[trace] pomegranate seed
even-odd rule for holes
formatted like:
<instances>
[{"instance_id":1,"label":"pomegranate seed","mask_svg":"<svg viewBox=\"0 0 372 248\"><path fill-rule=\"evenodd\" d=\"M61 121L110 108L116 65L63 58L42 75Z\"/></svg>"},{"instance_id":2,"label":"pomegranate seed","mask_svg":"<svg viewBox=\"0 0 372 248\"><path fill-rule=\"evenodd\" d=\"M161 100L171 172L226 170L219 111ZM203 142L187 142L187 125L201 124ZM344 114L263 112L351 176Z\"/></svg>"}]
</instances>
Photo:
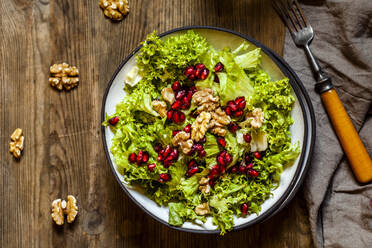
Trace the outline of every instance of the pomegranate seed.
<instances>
[{"instance_id":1,"label":"pomegranate seed","mask_svg":"<svg viewBox=\"0 0 372 248\"><path fill-rule=\"evenodd\" d=\"M193 85L190 89L194 95L195 92L197 92L197 88L194 86Z\"/></svg>"},{"instance_id":2,"label":"pomegranate seed","mask_svg":"<svg viewBox=\"0 0 372 248\"><path fill-rule=\"evenodd\" d=\"M174 148L172 152L170 153L169 157L173 158L171 159L173 160L177 160L179 155L178 150Z\"/></svg>"},{"instance_id":3,"label":"pomegranate seed","mask_svg":"<svg viewBox=\"0 0 372 248\"><path fill-rule=\"evenodd\" d=\"M231 166L231 173L235 174L235 172L236 174L238 170L237 166L233 166L232 168Z\"/></svg>"},{"instance_id":4,"label":"pomegranate seed","mask_svg":"<svg viewBox=\"0 0 372 248\"><path fill-rule=\"evenodd\" d=\"M163 160L163 156L160 154L158 154L157 161L162 161Z\"/></svg>"},{"instance_id":5,"label":"pomegranate seed","mask_svg":"<svg viewBox=\"0 0 372 248\"><path fill-rule=\"evenodd\" d=\"M230 131L231 132L235 133L239 128L240 127L236 124L238 123L233 122L229 124L228 127L228 128Z\"/></svg>"},{"instance_id":6,"label":"pomegranate seed","mask_svg":"<svg viewBox=\"0 0 372 248\"><path fill-rule=\"evenodd\" d=\"M222 166L221 164L220 169L220 173L223 174L224 174L226 170L226 166L224 165Z\"/></svg>"},{"instance_id":7,"label":"pomegranate seed","mask_svg":"<svg viewBox=\"0 0 372 248\"><path fill-rule=\"evenodd\" d=\"M169 110L167 113L167 119L170 120L172 119L174 112L173 110Z\"/></svg>"},{"instance_id":8,"label":"pomegranate seed","mask_svg":"<svg viewBox=\"0 0 372 248\"><path fill-rule=\"evenodd\" d=\"M189 77L189 79L193 81L197 79L197 78L195 74L191 74Z\"/></svg>"},{"instance_id":9,"label":"pomegranate seed","mask_svg":"<svg viewBox=\"0 0 372 248\"><path fill-rule=\"evenodd\" d=\"M119 118L120 117L116 116L110 119L109 120L110 125L114 126L115 125L119 122Z\"/></svg>"},{"instance_id":10,"label":"pomegranate seed","mask_svg":"<svg viewBox=\"0 0 372 248\"><path fill-rule=\"evenodd\" d=\"M186 174L186 176L190 177L199 171L199 168L198 167L194 167L190 169L189 169Z\"/></svg>"},{"instance_id":11,"label":"pomegranate seed","mask_svg":"<svg viewBox=\"0 0 372 248\"><path fill-rule=\"evenodd\" d=\"M160 180L161 179L165 182L170 180L171 179L171 175L166 173L163 173L158 176L160 176Z\"/></svg>"},{"instance_id":12,"label":"pomegranate seed","mask_svg":"<svg viewBox=\"0 0 372 248\"><path fill-rule=\"evenodd\" d=\"M248 169L252 169L253 168L253 164L251 163L250 163L245 167Z\"/></svg>"},{"instance_id":13,"label":"pomegranate seed","mask_svg":"<svg viewBox=\"0 0 372 248\"><path fill-rule=\"evenodd\" d=\"M185 121L185 117L186 118L184 113L180 112L179 113L180 123L183 123Z\"/></svg>"},{"instance_id":14,"label":"pomegranate seed","mask_svg":"<svg viewBox=\"0 0 372 248\"><path fill-rule=\"evenodd\" d=\"M139 150L136 161L138 166L139 165L142 163L143 155L143 151L141 150Z\"/></svg>"},{"instance_id":15,"label":"pomegranate seed","mask_svg":"<svg viewBox=\"0 0 372 248\"><path fill-rule=\"evenodd\" d=\"M156 166L156 164L154 163L152 164L148 164L147 166L149 171L152 172L153 172Z\"/></svg>"},{"instance_id":16,"label":"pomegranate seed","mask_svg":"<svg viewBox=\"0 0 372 248\"><path fill-rule=\"evenodd\" d=\"M214 82L219 83L220 83L219 77L216 75L215 74L214 81Z\"/></svg>"},{"instance_id":17,"label":"pomegranate seed","mask_svg":"<svg viewBox=\"0 0 372 248\"><path fill-rule=\"evenodd\" d=\"M172 104L171 108L175 110L179 109L182 105L182 102L179 100L177 100Z\"/></svg>"},{"instance_id":18,"label":"pomegranate seed","mask_svg":"<svg viewBox=\"0 0 372 248\"><path fill-rule=\"evenodd\" d=\"M147 152L143 152L142 162L145 163L147 163L149 159L149 154Z\"/></svg>"},{"instance_id":19,"label":"pomegranate seed","mask_svg":"<svg viewBox=\"0 0 372 248\"><path fill-rule=\"evenodd\" d=\"M195 161L196 160L191 160L188 164L188 168L191 169L189 168L197 167L197 165Z\"/></svg>"},{"instance_id":20,"label":"pomegranate seed","mask_svg":"<svg viewBox=\"0 0 372 248\"><path fill-rule=\"evenodd\" d=\"M167 156L164 160L164 164L166 164L172 162L173 158L170 154L169 156Z\"/></svg>"},{"instance_id":21,"label":"pomegranate seed","mask_svg":"<svg viewBox=\"0 0 372 248\"><path fill-rule=\"evenodd\" d=\"M193 146L190 151L191 152L187 153L188 156L192 156L195 152L196 151L194 147L195 146Z\"/></svg>"},{"instance_id":22,"label":"pomegranate seed","mask_svg":"<svg viewBox=\"0 0 372 248\"><path fill-rule=\"evenodd\" d=\"M217 161L219 165L225 165L225 161L223 156L219 155L217 158Z\"/></svg>"},{"instance_id":23,"label":"pomegranate seed","mask_svg":"<svg viewBox=\"0 0 372 248\"><path fill-rule=\"evenodd\" d=\"M220 166L216 165L215 166L214 165L210 171L209 176L210 179L213 178L217 177L219 173L219 167Z\"/></svg>"},{"instance_id":24,"label":"pomegranate seed","mask_svg":"<svg viewBox=\"0 0 372 248\"><path fill-rule=\"evenodd\" d=\"M190 66L186 68L185 73L184 71L185 76L189 77L189 76L194 74L195 68L192 66Z\"/></svg>"},{"instance_id":25,"label":"pomegranate seed","mask_svg":"<svg viewBox=\"0 0 372 248\"><path fill-rule=\"evenodd\" d=\"M187 96L186 96L182 99L183 105L183 106L186 110L187 109L190 107L190 101L189 101Z\"/></svg>"},{"instance_id":26,"label":"pomegranate seed","mask_svg":"<svg viewBox=\"0 0 372 248\"><path fill-rule=\"evenodd\" d=\"M256 156L254 157L260 160L262 159L262 157L260 153L258 152L254 152L254 154L252 155Z\"/></svg>"},{"instance_id":27,"label":"pomegranate seed","mask_svg":"<svg viewBox=\"0 0 372 248\"><path fill-rule=\"evenodd\" d=\"M203 146L200 144L194 144L194 147L197 152L198 150L198 153L202 151L203 150Z\"/></svg>"},{"instance_id":28,"label":"pomegranate seed","mask_svg":"<svg viewBox=\"0 0 372 248\"><path fill-rule=\"evenodd\" d=\"M181 90L177 92L175 98L177 100L182 100L185 95L186 95L186 91L185 90Z\"/></svg>"},{"instance_id":29,"label":"pomegranate seed","mask_svg":"<svg viewBox=\"0 0 372 248\"><path fill-rule=\"evenodd\" d=\"M209 70L208 69L204 69L201 74L200 79L204 80L208 77L209 73Z\"/></svg>"},{"instance_id":30,"label":"pomegranate seed","mask_svg":"<svg viewBox=\"0 0 372 248\"><path fill-rule=\"evenodd\" d=\"M172 87L173 91L177 92L178 91L181 89L181 85L179 81L175 81L172 85Z\"/></svg>"},{"instance_id":31,"label":"pomegranate seed","mask_svg":"<svg viewBox=\"0 0 372 248\"><path fill-rule=\"evenodd\" d=\"M241 117L243 115L243 111L239 110L238 112L237 110L234 114L235 117Z\"/></svg>"},{"instance_id":32,"label":"pomegranate seed","mask_svg":"<svg viewBox=\"0 0 372 248\"><path fill-rule=\"evenodd\" d=\"M128 158L129 162L131 163L135 163L137 160L137 155L135 153L131 153Z\"/></svg>"},{"instance_id":33,"label":"pomegranate seed","mask_svg":"<svg viewBox=\"0 0 372 248\"><path fill-rule=\"evenodd\" d=\"M226 153L224 157L224 162L225 160L226 164L230 164L232 162L232 158L230 154L228 153Z\"/></svg>"},{"instance_id":34,"label":"pomegranate seed","mask_svg":"<svg viewBox=\"0 0 372 248\"><path fill-rule=\"evenodd\" d=\"M168 156L171 151L171 147L168 145L167 145L163 152L160 154L165 158Z\"/></svg>"},{"instance_id":35,"label":"pomegranate seed","mask_svg":"<svg viewBox=\"0 0 372 248\"><path fill-rule=\"evenodd\" d=\"M172 161L168 160L169 161L164 161L163 164L164 168L169 168L172 163Z\"/></svg>"},{"instance_id":36,"label":"pomegranate seed","mask_svg":"<svg viewBox=\"0 0 372 248\"><path fill-rule=\"evenodd\" d=\"M205 157L206 155L206 151L203 149L204 150L200 151L199 156L201 157Z\"/></svg>"},{"instance_id":37,"label":"pomegranate seed","mask_svg":"<svg viewBox=\"0 0 372 248\"><path fill-rule=\"evenodd\" d=\"M240 110L244 110L244 109L246 105L246 101L244 100L239 103L238 104L238 109Z\"/></svg>"},{"instance_id":38,"label":"pomegranate seed","mask_svg":"<svg viewBox=\"0 0 372 248\"><path fill-rule=\"evenodd\" d=\"M215 184L215 180L209 180L209 182L208 182L211 187L213 188Z\"/></svg>"},{"instance_id":39,"label":"pomegranate seed","mask_svg":"<svg viewBox=\"0 0 372 248\"><path fill-rule=\"evenodd\" d=\"M230 107L233 112L237 111L238 109L238 105L233 101L231 100L227 102L227 106Z\"/></svg>"},{"instance_id":40,"label":"pomegranate seed","mask_svg":"<svg viewBox=\"0 0 372 248\"><path fill-rule=\"evenodd\" d=\"M243 96L239 97L238 96L235 100L235 103L238 104L242 102L243 101L245 101L245 97Z\"/></svg>"},{"instance_id":41,"label":"pomegranate seed","mask_svg":"<svg viewBox=\"0 0 372 248\"><path fill-rule=\"evenodd\" d=\"M218 62L215 66L214 68L215 72L220 72L224 70L224 65L220 62Z\"/></svg>"},{"instance_id":42,"label":"pomegranate seed","mask_svg":"<svg viewBox=\"0 0 372 248\"><path fill-rule=\"evenodd\" d=\"M154 146L154 150L158 153L163 149L161 144L157 144Z\"/></svg>"},{"instance_id":43,"label":"pomegranate seed","mask_svg":"<svg viewBox=\"0 0 372 248\"><path fill-rule=\"evenodd\" d=\"M190 133L191 131L191 124L187 124L184 128L184 130L186 133Z\"/></svg>"},{"instance_id":44,"label":"pomegranate seed","mask_svg":"<svg viewBox=\"0 0 372 248\"><path fill-rule=\"evenodd\" d=\"M259 175L259 172L253 169L249 169L247 173L251 176L255 178L256 177Z\"/></svg>"},{"instance_id":45,"label":"pomegranate seed","mask_svg":"<svg viewBox=\"0 0 372 248\"><path fill-rule=\"evenodd\" d=\"M240 168L238 168L240 173L243 174L246 172L246 165L243 163L241 163L239 167Z\"/></svg>"},{"instance_id":46,"label":"pomegranate seed","mask_svg":"<svg viewBox=\"0 0 372 248\"><path fill-rule=\"evenodd\" d=\"M172 130L172 135L173 137L177 135L177 133L181 132L178 130Z\"/></svg>"},{"instance_id":47,"label":"pomegranate seed","mask_svg":"<svg viewBox=\"0 0 372 248\"><path fill-rule=\"evenodd\" d=\"M248 212L248 204L247 203L243 203L241 206L241 211L243 215L246 215Z\"/></svg>"},{"instance_id":48,"label":"pomegranate seed","mask_svg":"<svg viewBox=\"0 0 372 248\"><path fill-rule=\"evenodd\" d=\"M245 162L248 163L251 161L251 157L248 155L246 155L245 158Z\"/></svg>"},{"instance_id":49,"label":"pomegranate seed","mask_svg":"<svg viewBox=\"0 0 372 248\"><path fill-rule=\"evenodd\" d=\"M176 124L180 123L180 112L176 111L177 112L174 112L172 119Z\"/></svg>"},{"instance_id":50,"label":"pomegranate seed","mask_svg":"<svg viewBox=\"0 0 372 248\"><path fill-rule=\"evenodd\" d=\"M205 65L201 63L199 64L198 64L194 67L197 69L202 69L200 70L206 69Z\"/></svg>"},{"instance_id":51,"label":"pomegranate seed","mask_svg":"<svg viewBox=\"0 0 372 248\"><path fill-rule=\"evenodd\" d=\"M225 110L226 114L230 116L232 115L232 111L231 107L227 106Z\"/></svg>"},{"instance_id":52,"label":"pomegranate seed","mask_svg":"<svg viewBox=\"0 0 372 248\"><path fill-rule=\"evenodd\" d=\"M203 69L196 69L195 74L196 77L200 79L203 71Z\"/></svg>"},{"instance_id":53,"label":"pomegranate seed","mask_svg":"<svg viewBox=\"0 0 372 248\"><path fill-rule=\"evenodd\" d=\"M192 98L192 97L194 93L192 90L189 90L187 93L187 98L188 102L191 102Z\"/></svg>"},{"instance_id":54,"label":"pomegranate seed","mask_svg":"<svg viewBox=\"0 0 372 248\"><path fill-rule=\"evenodd\" d=\"M248 133L247 133L243 135L243 137L245 141L245 142L250 143L252 138L250 134Z\"/></svg>"},{"instance_id":55,"label":"pomegranate seed","mask_svg":"<svg viewBox=\"0 0 372 248\"><path fill-rule=\"evenodd\" d=\"M226 146L226 142L224 138L222 137L217 137L217 141L219 145L220 143L221 147L225 148Z\"/></svg>"}]
</instances>

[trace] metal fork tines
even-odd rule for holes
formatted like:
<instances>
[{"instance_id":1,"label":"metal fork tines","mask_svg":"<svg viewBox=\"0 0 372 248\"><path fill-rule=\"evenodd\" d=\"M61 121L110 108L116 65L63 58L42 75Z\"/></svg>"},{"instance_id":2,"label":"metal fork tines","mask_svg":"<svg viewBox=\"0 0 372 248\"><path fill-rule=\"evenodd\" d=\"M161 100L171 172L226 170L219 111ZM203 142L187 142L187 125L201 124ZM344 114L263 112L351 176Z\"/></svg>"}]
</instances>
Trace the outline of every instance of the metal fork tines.
<instances>
[{"instance_id":1,"label":"metal fork tines","mask_svg":"<svg viewBox=\"0 0 372 248\"><path fill-rule=\"evenodd\" d=\"M314 32L310 24L306 18L300 6L296 0L272 0L273 7L277 12L287 27L296 45L303 47L308 57L314 73L319 84L329 79L322 71L316 59L310 49L309 46L314 37Z\"/></svg>"}]
</instances>

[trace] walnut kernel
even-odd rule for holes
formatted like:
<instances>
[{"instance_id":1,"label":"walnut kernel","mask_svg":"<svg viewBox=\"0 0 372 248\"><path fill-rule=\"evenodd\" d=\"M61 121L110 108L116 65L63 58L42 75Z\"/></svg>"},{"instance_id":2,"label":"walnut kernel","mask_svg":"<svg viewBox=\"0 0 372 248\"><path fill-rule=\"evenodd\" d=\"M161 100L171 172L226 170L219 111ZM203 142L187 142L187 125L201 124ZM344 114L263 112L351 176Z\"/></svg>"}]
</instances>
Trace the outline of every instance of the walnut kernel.
<instances>
[{"instance_id":1,"label":"walnut kernel","mask_svg":"<svg viewBox=\"0 0 372 248\"><path fill-rule=\"evenodd\" d=\"M9 150L13 155L16 158L20 158L22 150L23 150L24 146L24 137L22 134L22 129L18 128L12 133L11 138L12 141L9 144Z\"/></svg>"},{"instance_id":2,"label":"walnut kernel","mask_svg":"<svg viewBox=\"0 0 372 248\"><path fill-rule=\"evenodd\" d=\"M99 3L100 7L104 10L104 15L113 20L119 21L123 19L123 17L127 15L129 12L129 5L127 0L100 0Z\"/></svg>"},{"instance_id":3,"label":"walnut kernel","mask_svg":"<svg viewBox=\"0 0 372 248\"><path fill-rule=\"evenodd\" d=\"M50 72L51 76L49 79L51 86L56 88L59 90L63 90L63 88L67 90L69 90L77 86L79 82L79 71L75 66L71 66L66 63L61 63L63 64L53 64L50 68Z\"/></svg>"},{"instance_id":4,"label":"walnut kernel","mask_svg":"<svg viewBox=\"0 0 372 248\"><path fill-rule=\"evenodd\" d=\"M180 132L179 132L173 137L172 142L173 146L180 146L182 151L184 154L188 154L191 150L193 145L193 141L190 138L190 134L183 131L182 131Z\"/></svg>"},{"instance_id":5,"label":"walnut kernel","mask_svg":"<svg viewBox=\"0 0 372 248\"><path fill-rule=\"evenodd\" d=\"M57 225L63 225L64 223L64 215L62 206L62 202L61 199L57 199L52 202L52 212L51 216L53 220L54 220Z\"/></svg>"},{"instance_id":6,"label":"walnut kernel","mask_svg":"<svg viewBox=\"0 0 372 248\"><path fill-rule=\"evenodd\" d=\"M191 136L192 140L196 141L197 142L201 140L204 137L206 132L207 132L209 123L211 119L211 114L208 112L201 112L196 119L192 125L192 129Z\"/></svg>"},{"instance_id":7,"label":"walnut kernel","mask_svg":"<svg viewBox=\"0 0 372 248\"><path fill-rule=\"evenodd\" d=\"M64 223L64 215L67 215L67 221L68 223L72 223L75 219L78 213L78 211L77 202L75 197L71 195L67 195L67 203L65 200L57 199L52 202L52 215L51 213L52 218L58 226L59 225L63 225Z\"/></svg>"},{"instance_id":8,"label":"walnut kernel","mask_svg":"<svg viewBox=\"0 0 372 248\"><path fill-rule=\"evenodd\" d=\"M209 178L207 177L202 177L199 182L199 190L203 193L208 194L210 192L211 188L208 182L209 182Z\"/></svg>"},{"instance_id":9,"label":"walnut kernel","mask_svg":"<svg viewBox=\"0 0 372 248\"><path fill-rule=\"evenodd\" d=\"M68 195L67 198L67 205L64 210L64 214L68 215L67 216L67 221L68 223L72 223L75 219L78 213L78 211L77 202L75 197L71 195Z\"/></svg>"},{"instance_id":10,"label":"walnut kernel","mask_svg":"<svg viewBox=\"0 0 372 248\"><path fill-rule=\"evenodd\" d=\"M211 121L209 124L209 128L211 128L211 132L219 136L225 136L227 132L227 131L224 127L231 123L231 119L221 108L217 108L214 112L211 112L211 117L212 115Z\"/></svg>"},{"instance_id":11,"label":"walnut kernel","mask_svg":"<svg viewBox=\"0 0 372 248\"><path fill-rule=\"evenodd\" d=\"M196 205L195 212L198 215L206 215L210 213L210 211L209 207L208 202L206 202L201 204L197 206Z\"/></svg>"},{"instance_id":12,"label":"walnut kernel","mask_svg":"<svg viewBox=\"0 0 372 248\"><path fill-rule=\"evenodd\" d=\"M156 112L160 113L159 114L162 118L166 116L167 112L166 106L167 107L166 103L163 101L158 100L154 100L153 102L152 100L152 105L156 111Z\"/></svg>"},{"instance_id":13,"label":"walnut kernel","mask_svg":"<svg viewBox=\"0 0 372 248\"><path fill-rule=\"evenodd\" d=\"M254 110L250 113L247 114L247 119L250 123L253 128L260 128L262 126L264 119L264 113L261 108L254 108Z\"/></svg>"},{"instance_id":14,"label":"walnut kernel","mask_svg":"<svg viewBox=\"0 0 372 248\"><path fill-rule=\"evenodd\" d=\"M219 97L217 96L213 96L213 90L208 88L205 88L205 89L198 91L193 95L192 100L198 107L197 108L196 113L200 113L204 111L209 112L214 111L219 105Z\"/></svg>"},{"instance_id":15,"label":"walnut kernel","mask_svg":"<svg viewBox=\"0 0 372 248\"><path fill-rule=\"evenodd\" d=\"M171 106L175 100L175 96L174 92L172 88L163 88L161 92L161 94L164 100L168 102Z\"/></svg>"}]
</instances>

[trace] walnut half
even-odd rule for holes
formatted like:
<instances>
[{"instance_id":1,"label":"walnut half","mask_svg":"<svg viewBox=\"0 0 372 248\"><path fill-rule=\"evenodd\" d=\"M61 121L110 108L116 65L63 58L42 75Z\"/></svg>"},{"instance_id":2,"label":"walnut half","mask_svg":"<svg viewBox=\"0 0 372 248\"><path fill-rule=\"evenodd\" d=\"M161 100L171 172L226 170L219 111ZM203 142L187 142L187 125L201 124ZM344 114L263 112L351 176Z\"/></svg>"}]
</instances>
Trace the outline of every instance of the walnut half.
<instances>
[{"instance_id":1,"label":"walnut half","mask_svg":"<svg viewBox=\"0 0 372 248\"><path fill-rule=\"evenodd\" d=\"M210 211L209 207L208 202L206 202L201 204L197 206L196 205L195 212L198 215L206 215L210 213Z\"/></svg>"},{"instance_id":2,"label":"walnut half","mask_svg":"<svg viewBox=\"0 0 372 248\"><path fill-rule=\"evenodd\" d=\"M65 209L64 210L64 214L68 215L67 216L67 221L68 223L72 223L75 219L78 213L77 201L75 197L71 195L68 195L67 198L67 205Z\"/></svg>"},{"instance_id":3,"label":"walnut half","mask_svg":"<svg viewBox=\"0 0 372 248\"><path fill-rule=\"evenodd\" d=\"M66 63L61 63L63 64L53 64L50 68L50 72L51 76L49 79L51 86L61 91L63 88L67 90L70 90L78 85L79 81L79 71L75 66L71 66Z\"/></svg>"},{"instance_id":4,"label":"walnut half","mask_svg":"<svg viewBox=\"0 0 372 248\"><path fill-rule=\"evenodd\" d=\"M211 114L208 112L201 112L196 119L192 125L192 129L191 136L192 139L197 142L201 140L205 135L206 131L207 133L209 123L211 119Z\"/></svg>"},{"instance_id":5,"label":"walnut half","mask_svg":"<svg viewBox=\"0 0 372 248\"><path fill-rule=\"evenodd\" d=\"M199 190L203 193L207 194L209 193L211 188L209 184L209 178L207 177L202 177L199 182Z\"/></svg>"},{"instance_id":6,"label":"walnut half","mask_svg":"<svg viewBox=\"0 0 372 248\"><path fill-rule=\"evenodd\" d=\"M253 128L260 128L262 126L264 119L264 113L261 108L254 108L254 110L250 113L248 113L246 117L247 119L250 123Z\"/></svg>"},{"instance_id":7,"label":"walnut half","mask_svg":"<svg viewBox=\"0 0 372 248\"><path fill-rule=\"evenodd\" d=\"M103 9L105 16L113 20L119 21L123 19L123 17L127 15L129 12L129 5L127 0L100 0L99 3L100 7Z\"/></svg>"},{"instance_id":8,"label":"walnut half","mask_svg":"<svg viewBox=\"0 0 372 248\"><path fill-rule=\"evenodd\" d=\"M185 132L186 131L183 131L179 132L173 137L172 142L173 146L180 146L181 149L184 154L188 154L191 150L193 145L193 141L190 138L190 134Z\"/></svg>"},{"instance_id":9,"label":"walnut half","mask_svg":"<svg viewBox=\"0 0 372 248\"><path fill-rule=\"evenodd\" d=\"M57 225L63 225L64 223L64 215L67 215L67 221L68 223L72 223L75 219L78 213L78 211L77 202L75 197L71 195L67 195L67 203L65 200L57 199L52 202L52 212L51 216Z\"/></svg>"},{"instance_id":10,"label":"walnut half","mask_svg":"<svg viewBox=\"0 0 372 248\"><path fill-rule=\"evenodd\" d=\"M211 112L211 117L212 115L211 121L209 124L209 128L211 128L211 132L219 136L225 136L227 132L227 131L224 127L230 124L231 120L231 119L221 108L217 108L214 112Z\"/></svg>"},{"instance_id":11,"label":"walnut half","mask_svg":"<svg viewBox=\"0 0 372 248\"><path fill-rule=\"evenodd\" d=\"M202 111L210 112L215 110L219 105L219 97L217 96L213 96L213 90L208 88L205 88L205 89L195 92L192 98L192 101L198 106L196 112L199 113L204 112Z\"/></svg>"},{"instance_id":12,"label":"walnut half","mask_svg":"<svg viewBox=\"0 0 372 248\"><path fill-rule=\"evenodd\" d=\"M64 223L64 215L63 210L62 203L61 199L57 199L52 202L52 212L51 216L53 220L54 220L57 225L63 225ZM65 202L64 200L64 204L65 206Z\"/></svg>"},{"instance_id":13,"label":"walnut half","mask_svg":"<svg viewBox=\"0 0 372 248\"><path fill-rule=\"evenodd\" d=\"M166 106L167 107L166 103L163 101L158 100L154 100L153 102L152 100L152 105L156 112L159 113L159 114L162 118L166 116L167 112Z\"/></svg>"},{"instance_id":14,"label":"walnut half","mask_svg":"<svg viewBox=\"0 0 372 248\"><path fill-rule=\"evenodd\" d=\"M11 138L12 141L9 144L9 150L13 155L15 158L19 159L21 155L21 153L24 147L24 137L22 134L22 129L18 128L12 133Z\"/></svg>"}]
</instances>

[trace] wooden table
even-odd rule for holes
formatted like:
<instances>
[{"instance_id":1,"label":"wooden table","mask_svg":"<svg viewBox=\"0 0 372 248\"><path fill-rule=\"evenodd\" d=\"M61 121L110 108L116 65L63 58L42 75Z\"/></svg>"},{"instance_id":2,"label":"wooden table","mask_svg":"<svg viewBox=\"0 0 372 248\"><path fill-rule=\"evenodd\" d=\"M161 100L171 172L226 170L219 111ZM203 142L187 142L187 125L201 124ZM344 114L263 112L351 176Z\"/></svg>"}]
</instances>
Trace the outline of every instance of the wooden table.
<instances>
[{"instance_id":1,"label":"wooden table","mask_svg":"<svg viewBox=\"0 0 372 248\"><path fill-rule=\"evenodd\" d=\"M1 25L0 44L1 141L0 192L0 247L222 247L308 247L312 244L301 190L286 209L265 223L220 237L216 235L199 235L176 231L164 226L145 214L126 196L114 178L104 155L100 130L100 114L102 97L109 79L119 63L155 28L160 32L186 25L208 25L228 28L247 34L263 43L282 55L284 36L284 28L266 0L136 0L130 1L131 11L126 19L118 23L113 23L106 19L98 5L98 0L9 0L0 2ZM48 80L48 70L51 63L64 61L79 67L81 74L81 82L78 88L69 92L59 92L50 87ZM50 216L52 200L62 197L72 193L78 198L79 214L74 224L66 224L60 228L55 226ZM25 149L20 162L14 160L8 150L9 136L16 127L23 128L25 136Z\"/></svg>"}]
</instances>

